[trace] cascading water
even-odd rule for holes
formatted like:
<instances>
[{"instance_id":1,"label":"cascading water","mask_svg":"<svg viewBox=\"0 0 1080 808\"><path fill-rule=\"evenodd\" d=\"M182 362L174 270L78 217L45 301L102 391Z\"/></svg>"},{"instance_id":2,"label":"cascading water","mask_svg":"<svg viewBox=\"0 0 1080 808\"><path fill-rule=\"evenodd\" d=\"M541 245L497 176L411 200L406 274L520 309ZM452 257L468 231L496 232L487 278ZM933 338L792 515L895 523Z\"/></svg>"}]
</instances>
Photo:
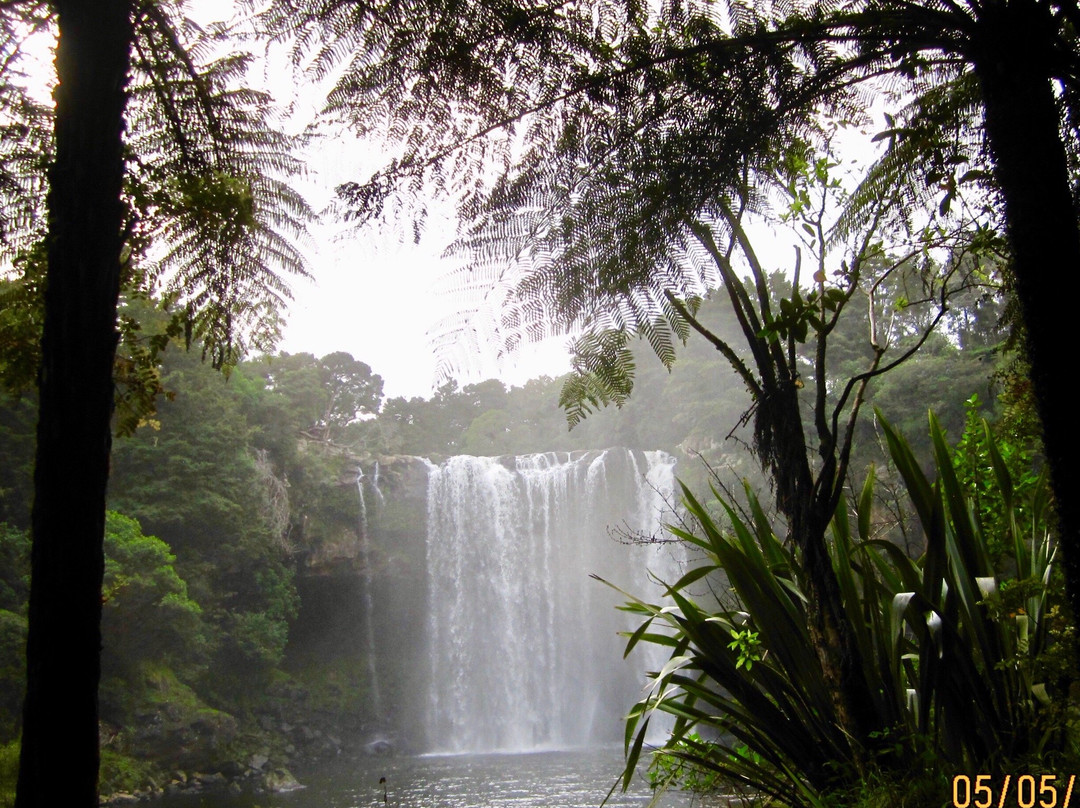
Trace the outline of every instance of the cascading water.
<instances>
[{"instance_id":1,"label":"cascading water","mask_svg":"<svg viewBox=\"0 0 1080 808\"><path fill-rule=\"evenodd\" d=\"M385 498L380 488L380 466L378 461L375 461L373 472L372 487L375 494L378 505L381 505L385 503Z\"/></svg>"},{"instance_id":2,"label":"cascading water","mask_svg":"<svg viewBox=\"0 0 1080 808\"><path fill-rule=\"evenodd\" d=\"M641 694L643 661L622 662L623 639L616 633L632 626L614 607L623 598L588 575L592 573L643 594L648 568L669 581L678 576L666 546L633 546L613 540L609 527L657 535L662 521L661 506L672 498L674 458L664 453L614 449L601 452L553 453L504 458L454 457L429 469L427 554L430 682L427 731L431 752L517 751L572 747L621 739L623 714Z\"/></svg>"},{"instance_id":3,"label":"cascading water","mask_svg":"<svg viewBox=\"0 0 1080 808\"><path fill-rule=\"evenodd\" d=\"M376 662L377 654L375 641L373 579L366 503L364 493L364 482L365 476L362 469L358 465L356 480L359 502L359 519L358 530L360 542L361 568L361 579L363 606L363 635L368 679L371 689L371 697L375 715L382 717L383 707ZM376 480L375 489L381 499Z\"/></svg>"}]
</instances>

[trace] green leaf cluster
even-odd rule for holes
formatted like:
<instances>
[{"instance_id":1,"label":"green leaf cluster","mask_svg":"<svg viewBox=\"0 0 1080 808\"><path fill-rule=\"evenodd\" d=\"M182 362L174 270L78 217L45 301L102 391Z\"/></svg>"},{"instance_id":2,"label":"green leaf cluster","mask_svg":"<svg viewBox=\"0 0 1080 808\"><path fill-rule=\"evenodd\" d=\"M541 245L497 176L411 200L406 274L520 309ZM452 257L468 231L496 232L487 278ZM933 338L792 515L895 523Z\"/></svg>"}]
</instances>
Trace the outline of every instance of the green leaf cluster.
<instances>
[{"instance_id":1,"label":"green leaf cluster","mask_svg":"<svg viewBox=\"0 0 1080 808\"><path fill-rule=\"evenodd\" d=\"M727 528L684 486L683 494L691 527L668 528L703 554L703 561L666 588L670 606L631 599L624 608L644 619L628 637L627 652L642 642L666 648L670 659L652 678L650 693L631 710L626 726L627 779L642 755L649 724L659 712L674 717L674 729L660 753L667 761L680 761L793 806L823 806L875 779L894 785L894 804L906 803L903 787L921 791L929 780L940 784L942 771L1008 771L1035 762L1076 760L1075 710L1069 694L1071 629L1058 608L1063 593L1055 580L1045 476L1034 483L1026 513L1011 496L1015 480L992 437L985 438L992 471L1003 490L1004 518L992 525L979 518L954 469L954 458L935 419L930 421L937 480L927 479L903 437L883 423L891 455L924 534L926 551L915 560L873 530L874 476L869 474L853 508L842 500L831 523L830 558L856 638L882 730L871 735L864 749L837 728L836 705L824 683L807 616L805 570L798 552L778 539L752 491L747 491L748 511L744 513L720 499ZM719 608L699 605L693 585L719 579L728 581L737 603ZM995 563L987 530L998 530L1009 564Z\"/></svg>"},{"instance_id":2,"label":"green leaf cluster","mask_svg":"<svg viewBox=\"0 0 1080 808\"><path fill-rule=\"evenodd\" d=\"M168 352L161 384L173 394L158 404L155 419L146 421L131 436L114 444L110 506L138 519L147 531L163 539L176 557L176 569L187 582L191 596L202 608L206 634L207 665L218 683L256 673L265 674L279 662L287 635L287 626L297 607L292 567L286 553L285 537L289 529L288 494L278 483L284 457L259 462L259 427L251 413L265 394L257 379L237 370L228 381L188 352ZM274 499L284 490L285 502Z\"/></svg>"},{"instance_id":3,"label":"green leaf cluster","mask_svg":"<svg viewBox=\"0 0 1080 808\"><path fill-rule=\"evenodd\" d=\"M154 536L144 535L137 520L115 512L108 512L106 520L105 549L106 561L102 595L103 601L102 629L104 640L103 666L105 674L118 673L131 674L146 660L166 660L177 669L186 671L189 677L205 665L208 640L200 605L189 597L186 583L175 570L176 557L165 542Z\"/></svg>"},{"instance_id":4,"label":"green leaf cluster","mask_svg":"<svg viewBox=\"0 0 1080 808\"><path fill-rule=\"evenodd\" d=\"M103 715L106 720L116 719L116 710L130 711L140 689L140 671L149 663L169 665L192 682L206 671L210 648L209 631L200 605L189 596L187 583L176 570L176 557L163 540L144 533L136 520L110 510L106 520L102 626L103 656ZM0 674L0 738L7 739L17 727L25 684L25 654L30 542L26 531L0 523ZM109 682L124 681L125 705L114 704Z\"/></svg>"}]
</instances>

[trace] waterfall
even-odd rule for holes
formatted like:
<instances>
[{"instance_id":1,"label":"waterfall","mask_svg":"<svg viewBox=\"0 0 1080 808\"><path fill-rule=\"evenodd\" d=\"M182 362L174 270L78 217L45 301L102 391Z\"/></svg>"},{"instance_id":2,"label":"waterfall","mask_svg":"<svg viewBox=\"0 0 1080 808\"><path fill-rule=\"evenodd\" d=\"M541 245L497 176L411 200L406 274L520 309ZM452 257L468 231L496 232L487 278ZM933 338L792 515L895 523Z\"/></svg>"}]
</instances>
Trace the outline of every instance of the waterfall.
<instances>
[{"instance_id":1,"label":"waterfall","mask_svg":"<svg viewBox=\"0 0 1080 808\"><path fill-rule=\"evenodd\" d=\"M613 449L601 452L552 453L502 458L455 456L429 470L427 549L430 684L427 708L428 746L438 752L518 751L579 746L621 740L623 716L642 691L644 661L622 661L625 639L616 634L635 625L614 608L624 598L588 576L591 572L636 593L659 596L647 587L647 567L669 582L678 574L665 552L670 546L633 546L617 540L620 531L659 534L663 501L672 499L674 459L665 453Z\"/></svg>"},{"instance_id":2,"label":"waterfall","mask_svg":"<svg viewBox=\"0 0 1080 808\"><path fill-rule=\"evenodd\" d=\"M374 466L372 484L372 488L376 496L377 505L381 505L385 503L385 498L380 488L380 466L378 461L374 461Z\"/></svg>"},{"instance_id":3,"label":"waterfall","mask_svg":"<svg viewBox=\"0 0 1080 808\"><path fill-rule=\"evenodd\" d=\"M363 602L362 640L365 650L366 666L371 689L371 699L375 715L381 718L383 714L383 708L376 663L377 654L374 624L374 605L372 561L368 531L367 510L364 493L364 474L362 468L358 466L356 480L359 502L358 532L360 544L361 578L361 595ZM378 492L377 481L374 489Z\"/></svg>"}]
</instances>

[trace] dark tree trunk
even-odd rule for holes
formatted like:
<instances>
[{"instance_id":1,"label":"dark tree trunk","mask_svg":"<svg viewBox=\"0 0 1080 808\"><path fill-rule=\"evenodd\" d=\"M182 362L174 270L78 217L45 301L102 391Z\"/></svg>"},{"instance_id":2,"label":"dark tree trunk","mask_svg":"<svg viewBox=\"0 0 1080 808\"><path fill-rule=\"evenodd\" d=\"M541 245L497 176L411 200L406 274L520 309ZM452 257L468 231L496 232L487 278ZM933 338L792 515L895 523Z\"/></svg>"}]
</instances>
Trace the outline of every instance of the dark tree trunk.
<instances>
[{"instance_id":1,"label":"dark tree trunk","mask_svg":"<svg viewBox=\"0 0 1080 808\"><path fill-rule=\"evenodd\" d=\"M1060 117L1052 87L1050 59L1053 24L1047 13L1034 3L989 4L981 18L974 64L984 97L987 133L996 168L996 177L1004 200L1009 239L1014 253L1015 292L1026 329L1033 387L1043 428L1045 449L1056 503L1067 593L1075 617L1080 619L1080 493L1075 489L1072 469L1080 455L1080 428L1076 420L1074 398L1068 391L1077 372L1064 359L1074 351L1077 298L1074 284L1080 268L1080 237L1063 144L1059 133Z\"/></svg>"},{"instance_id":2,"label":"dark tree trunk","mask_svg":"<svg viewBox=\"0 0 1080 808\"><path fill-rule=\"evenodd\" d=\"M786 517L792 542L800 551L807 584L807 620L810 637L820 661L825 682L831 693L837 722L842 731L855 742L856 755L871 744L872 733L881 729L854 630L844 609L840 587L827 546L826 532L832 517L835 462L827 459L819 473L816 494L814 476L809 461L796 387L778 387L772 389L767 396L773 403L760 403L754 429L757 434L770 433L765 443L758 437L758 447L767 446L767 469L776 484L778 509Z\"/></svg>"},{"instance_id":3,"label":"dark tree trunk","mask_svg":"<svg viewBox=\"0 0 1080 808\"><path fill-rule=\"evenodd\" d=\"M132 35L131 0L55 0L59 31L56 61L59 83L56 93L56 161L49 173L48 265L32 522L32 574L29 610L28 671L16 808L96 807L99 756L97 693L100 671L104 517L114 393L112 375L117 339L116 324L123 211L121 204L123 111Z\"/></svg>"}]
</instances>

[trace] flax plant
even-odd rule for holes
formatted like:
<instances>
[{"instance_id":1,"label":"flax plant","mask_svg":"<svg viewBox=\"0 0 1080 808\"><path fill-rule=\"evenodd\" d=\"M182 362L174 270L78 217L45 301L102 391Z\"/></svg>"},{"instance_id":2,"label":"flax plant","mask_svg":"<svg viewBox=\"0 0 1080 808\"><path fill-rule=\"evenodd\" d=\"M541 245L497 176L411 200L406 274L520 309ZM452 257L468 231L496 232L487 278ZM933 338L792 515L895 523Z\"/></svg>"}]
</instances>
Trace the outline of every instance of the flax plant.
<instances>
[{"instance_id":1,"label":"flax plant","mask_svg":"<svg viewBox=\"0 0 1080 808\"><path fill-rule=\"evenodd\" d=\"M797 550L780 540L752 491L747 490L747 509L739 511L713 491L726 518L727 528L684 486L688 527L669 527L671 533L701 550L704 560L667 588L667 606L633 598L622 608L644 619L628 637L627 652L641 642L670 648L667 664L651 675L651 687L626 720L626 785L642 756L649 722L659 712L675 717L673 731L658 753L669 764L676 760L791 806L821 806L865 788L868 782L905 783L913 791L931 782L944 802L948 777L958 772L1004 771L1071 750L1070 715L1066 700L1069 664L1057 664L1069 653L1051 581L1054 553L1047 526L1048 488L1045 473L1025 499L1022 520L1011 476L988 429L989 469L1003 496L1006 536L994 537L1008 549L1000 559L991 556L981 522L957 476L941 428L931 414L930 428L937 474L933 483L921 470L904 438L882 420L889 450L925 538L925 553L916 560L873 531L874 477L871 469L853 507L841 500L831 524L830 559L841 584L844 607L852 623L883 732L874 734L865 748L841 731L807 627L805 572ZM700 606L690 591L695 583L727 576L735 607Z\"/></svg>"}]
</instances>

